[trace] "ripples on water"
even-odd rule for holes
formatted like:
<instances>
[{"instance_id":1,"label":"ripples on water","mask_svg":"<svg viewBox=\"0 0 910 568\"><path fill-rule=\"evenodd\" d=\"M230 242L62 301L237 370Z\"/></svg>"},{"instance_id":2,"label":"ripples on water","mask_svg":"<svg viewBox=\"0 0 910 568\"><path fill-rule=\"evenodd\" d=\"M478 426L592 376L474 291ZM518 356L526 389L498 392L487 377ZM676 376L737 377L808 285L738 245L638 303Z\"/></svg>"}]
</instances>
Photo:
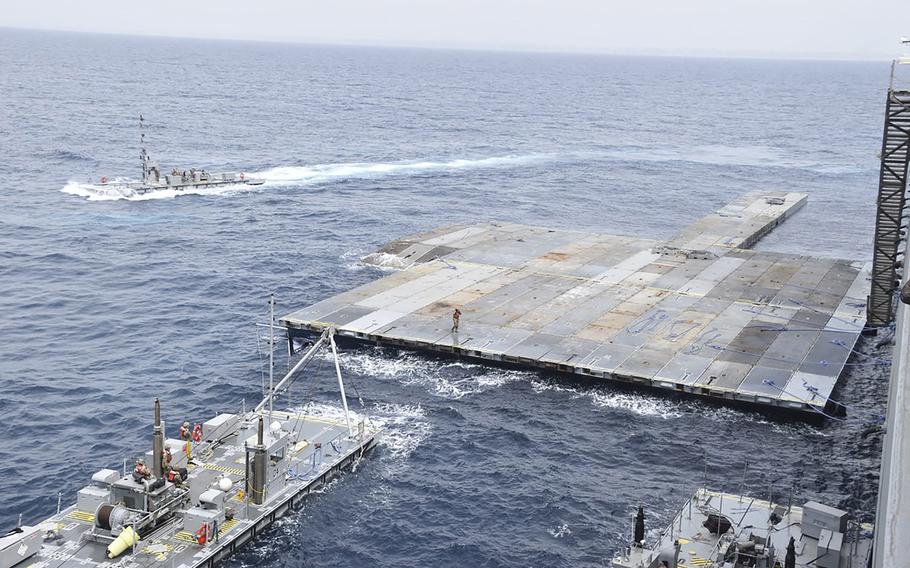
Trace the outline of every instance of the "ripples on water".
<instances>
[{"instance_id":1,"label":"ripples on water","mask_svg":"<svg viewBox=\"0 0 910 568\"><path fill-rule=\"evenodd\" d=\"M357 261L392 238L449 223L499 220L661 238L746 191L765 188L807 191L811 203L759 244L767 250L869 258L886 64L732 61L340 48L31 33L2 30L0 34L0 206L0 436L0 524L10 526L20 512L32 520L53 512L59 490L70 500L93 472L147 447L152 398L161 396L167 421L196 420L255 401L262 391L253 321L263 318L268 290L276 290L283 312L385 275ZM869 514L874 506L880 436L869 424L882 409L886 377L881 367L852 367L837 394L854 407L854 419L807 423L655 393L378 348L361 348L343 353L353 409L383 423L387 431L376 453L228 563L234 566L564 566L599 565L627 541L635 506L645 504L651 529L661 528L681 501L706 477L713 487L821 500ZM160 194L137 201L103 193L88 180L134 176L138 112L149 121L149 149L165 168L198 164L208 169L257 172L266 185L179 196ZM286 404L337 414L331 367L324 360L319 370L288 397ZM863 352L882 352L864 339Z\"/></svg>"}]
</instances>

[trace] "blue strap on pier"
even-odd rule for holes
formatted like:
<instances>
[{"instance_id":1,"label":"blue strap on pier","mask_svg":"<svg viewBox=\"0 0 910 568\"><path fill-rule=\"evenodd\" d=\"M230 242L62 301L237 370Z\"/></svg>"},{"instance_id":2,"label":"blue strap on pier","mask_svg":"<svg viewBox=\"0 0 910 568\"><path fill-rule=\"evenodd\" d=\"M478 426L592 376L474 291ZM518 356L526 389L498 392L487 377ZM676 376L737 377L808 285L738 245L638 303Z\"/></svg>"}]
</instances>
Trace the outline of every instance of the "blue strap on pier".
<instances>
[{"instance_id":1,"label":"blue strap on pier","mask_svg":"<svg viewBox=\"0 0 910 568\"><path fill-rule=\"evenodd\" d=\"M787 395L800 401L807 405L811 410L828 418L840 421L846 421L846 418L842 418L831 415L818 408L809 401L805 399L787 391L787 390L776 385L774 381L770 379L763 379L762 383L772 387Z\"/></svg>"},{"instance_id":2,"label":"blue strap on pier","mask_svg":"<svg viewBox=\"0 0 910 568\"><path fill-rule=\"evenodd\" d=\"M861 416L873 417L876 421L865 422L867 426L878 426L886 420L883 415L873 412L857 409L857 408L843 403L832 398L828 398L828 400L845 408L853 414ZM821 414L825 417L840 421L845 421L848 419L838 417L828 414L814 406L806 399L800 397L776 385L772 379L763 379L762 383L772 387L787 395L796 399L806 404L814 411ZM820 396L818 388L803 379L803 387L808 391Z\"/></svg>"}]
</instances>

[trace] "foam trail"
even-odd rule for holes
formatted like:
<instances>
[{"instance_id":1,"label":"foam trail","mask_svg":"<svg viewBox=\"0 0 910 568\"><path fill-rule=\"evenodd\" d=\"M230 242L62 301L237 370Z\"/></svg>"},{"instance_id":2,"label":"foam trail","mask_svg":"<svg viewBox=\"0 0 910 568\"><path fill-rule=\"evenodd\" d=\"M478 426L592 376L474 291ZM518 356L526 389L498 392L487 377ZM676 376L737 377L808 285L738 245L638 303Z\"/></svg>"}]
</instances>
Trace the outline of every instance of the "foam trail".
<instances>
[{"instance_id":1,"label":"foam trail","mask_svg":"<svg viewBox=\"0 0 910 568\"><path fill-rule=\"evenodd\" d=\"M716 166L740 166L766 168L800 169L824 174L839 175L861 173L869 168L870 164L820 162L796 158L787 149L761 145L731 146L719 144L703 144L691 146L684 145L622 146L608 148L590 155L609 160L640 162L682 162Z\"/></svg>"},{"instance_id":2,"label":"foam trail","mask_svg":"<svg viewBox=\"0 0 910 568\"><path fill-rule=\"evenodd\" d=\"M470 159L456 159L445 161L408 161L381 163L358 162L326 164L307 166L286 166L248 173L252 177L263 179L266 183L261 186L250 186L242 184L212 188L184 190L178 191L164 189L140 195L119 191L114 187L70 181L60 191L93 201L120 200L138 201L158 199L168 199L181 195L228 195L270 187L316 185L352 179L377 179L387 177L417 175L441 172L453 172L476 169L493 169L514 168L555 159L554 154L526 154ZM117 182L130 180L116 179Z\"/></svg>"},{"instance_id":3,"label":"foam trail","mask_svg":"<svg viewBox=\"0 0 910 568\"><path fill-rule=\"evenodd\" d=\"M628 412L639 415L668 419L674 419L683 416L683 412L678 402L666 399L659 396L652 396L636 393L616 392L598 389L582 389L565 386L553 381L534 380L531 384L533 390L537 393L549 391L566 393L573 398L588 398L593 405L597 407Z\"/></svg>"},{"instance_id":4,"label":"foam trail","mask_svg":"<svg viewBox=\"0 0 910 568\"><path fill-rule=\"evenodd\" d=\"M429 393L440 398L455 400L493 390L515 381L528 380L537 375L525 371L496 369L473 363L431 360L409 352L400 352L391 356L385 354L379 349L371 351L363 351L347 353L340 360L341 367L350 372L379 379L393 379L404 385L414 385L422 387ZM325 355L327 361L331 356Z\"/></svg>"},{"instance_id":5,"label":"foam trail","mask_svg":"<svg viewBox=\"0 0 910 568\"><path fill-rule=\"evenodd\" d=\"M363 255L358 255L353 262L347 262L346 266L350 270L362 270L368 268L377 269L386 272L390 272L402 270L407 268L412 264L395 255L381 252L376 252ZM347 261L351 255L343 255L342 260Z\"/></svg>"},{"instance_id":6,"label":"foam trail","mask_svg":"<svg viewBox=\"0 0 910 568\"><path fill-rule=\"evenodd\" d=\"M378 444L383 447L393 460L404 460L431 434L432 428L422 407L418 405L383 403L376 403L371 408L358 411L352 408L348 411L353 423L366 420L383 429ZM308 415L340 421L344 420L344 411L339 405L313 402L291 410Z\"/></svg>"},{"instance_id":7,"label":"foam trail","mask_svg":"<svg viewBox=\"0 0 910 568\"><path fill-rule=\"evenodd\" d=\"M130 191L124 191L110 185L99 185L70 181L60 190L65 193L85 198L89 201L116 201L120 200L133 201L143 201L163 199L170 199L182 195L208 195L212 196L229 195L257 188L243 184L228 185L210 188L203 188L183 190L163 189L141 194L134 194ZM131 182L136 180L119 179L115 181Z\"/></svg>"}]
</instances>

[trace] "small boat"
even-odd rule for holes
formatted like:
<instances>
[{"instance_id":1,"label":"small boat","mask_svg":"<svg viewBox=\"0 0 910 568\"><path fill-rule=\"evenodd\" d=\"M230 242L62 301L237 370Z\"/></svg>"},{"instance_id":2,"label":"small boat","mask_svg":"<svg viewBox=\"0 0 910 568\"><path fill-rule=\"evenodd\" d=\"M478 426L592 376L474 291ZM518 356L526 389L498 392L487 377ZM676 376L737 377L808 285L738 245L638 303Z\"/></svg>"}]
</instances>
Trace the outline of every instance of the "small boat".
<instances>
[{"instance_id":1,"label":"small boat","mask_svg":"<svg viewBox=\"0 0 910 568\"><path fill-rule=\"evenodd\" d=\"M121 193L126 196L142 195L154 191L166 190L183 191L237 185L257 186L263 184L264 180L250 176L244 173L226 172L213 173L204 169L192 168L188 170L181 170L175 167L168 173L163 174L159 165L152 160L145 147L145 132L144 117L139 115L140 143L141 181L128 181L110 180L106 177L100 178L100 186L107 191L113 191Z\"/></svg>"}]
</instances>

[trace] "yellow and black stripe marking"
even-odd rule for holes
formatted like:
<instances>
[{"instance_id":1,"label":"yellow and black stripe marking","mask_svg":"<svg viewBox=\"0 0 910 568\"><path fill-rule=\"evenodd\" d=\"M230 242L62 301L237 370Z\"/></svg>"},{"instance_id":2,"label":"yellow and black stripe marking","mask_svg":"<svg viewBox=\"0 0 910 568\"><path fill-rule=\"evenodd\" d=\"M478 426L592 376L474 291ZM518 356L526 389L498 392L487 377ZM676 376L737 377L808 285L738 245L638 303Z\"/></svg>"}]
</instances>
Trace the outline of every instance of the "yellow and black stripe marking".
<instances>
[{"instance_id":1,"label":"yellow and black stripe marking","mask_svg":"<svg viewBox=\"0 0 910 568\"><path fill-rule=\"evenodd\" d=\"M240 521L236 519L232 519L226 521L219 529L219 537L225 534L234 528Z\"/></svg>"},{"instance_id":2,"label":"yellow and black stripe marking","mask_svg":"<svg viewBox=\"0 0 910 568\"><path fill-rule=\"evenodd\" d=\"M76 510L69 513L67 517L71 519L90 523L94 522L95 518L94 514L86 512Z\"/></svg>"},{"instance_id":3,"label":"yellow and black stripe marking","mask_svg":"<svg viewBox=\"0 0 910 568\"><path fill-rule=\"evenodd\" d=\"M244 474L244 469L238 468L218 464L208 463L203 463L199 466L205 469L226 473L242 477Z\"/></svg>"},{"instance_id":4,"label":"yellow and black stripe marking","mask_svg":"<svg viewBox=\"0 0 910 568\"><path fill-rule=\"evenodd\" d=\"M180 531L174 535L174 539L194 544L197 544L197 540L193 534L187 531Z\"/></svg>"},{"instance_id":5,"label":"yellow and black stripe marking","mask_svg":"<svg viewBox=\"0 0 910 568\"><path fill-rule=\"evenodd\" d=\"M198 543L194 534L187 531L182 531L175 534L174 538L178 540L194 544L198 544ZM221 537L234 528L240 521L236 519L232 519L225 522L219 529L218 534L219 538Z\"/></svg>"}]
</instances>

